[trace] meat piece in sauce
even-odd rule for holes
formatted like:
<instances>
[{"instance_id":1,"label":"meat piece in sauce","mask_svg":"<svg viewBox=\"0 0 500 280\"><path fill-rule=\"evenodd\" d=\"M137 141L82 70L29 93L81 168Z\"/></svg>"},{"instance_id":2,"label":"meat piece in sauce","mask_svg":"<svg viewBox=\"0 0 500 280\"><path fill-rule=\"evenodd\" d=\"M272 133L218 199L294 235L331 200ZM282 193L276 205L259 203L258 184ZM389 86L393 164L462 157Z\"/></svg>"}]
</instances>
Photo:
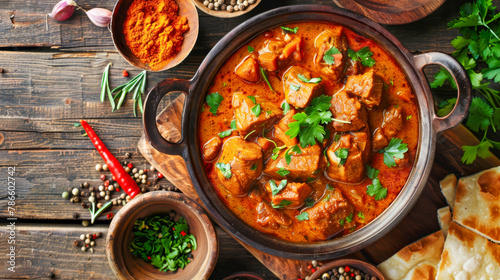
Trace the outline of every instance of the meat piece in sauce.
<instances>
[{"instance_id":1,"label":"meat piece in sauce","mask_svg":"<svg viewBox=\"0 0 500 280\"><path fill-rule=\"evenodd\" d=\"M291 225L292 221L288 216L280 211L273 208L265 202L261 202L257 207L257 224L262 227L273 229L277 229L281 226L285 227Z\"/></svg>"},{"instance_id":2,"label":"meat piece in sauce","mask_svg":"<svg viewBox=\"0 0 500 280\"><path fill-rule=\"evenodd\" d=\"M222 153L217 163L230 164L231 177L227 179L218 166L215 169L219 180L228 191L234 195L239 196L243 196L247 194L254 180L258 178L262 172L263 166L262 152L260 146L255 143L248 142L239 137L231 137L226 141L222 147Z\"/></svg>"},{"instance_id":3,"label":"meat piece in sauce","mask_svg":"<svg viewBox=\"0 0 500 280\"><path fill-rule=\"evenodd\" d=\"M347 183L359 183L363 181L365 177L365 166L368 161L371 150L371 145L369 131L367 127L361 131L346 133L342 135L338 141L332 143L326 152L327 158L330 164L327 168L326 173L331 180Z\"/></svg>"},{"instance_id":4,"label":"meat piece in sauce","mask_svg":"<svg viewBox=\"0 0 500 280\"><path fill-rule=\"evenodd\" d=\"M341 79L346 67L348 42L347 39L343 32L343 27L339 26L334 28L326 30L319 35L317 37L314 42L314 46L317 51L315 58L315 63L318 70L322 74L328 77L333 81L337 81ZM324 54L330 51L331 52L337 52L329 55L333 58L333 61L325 61L324 57L329 54ZM335 49L331 50L333 48L337 48Z\"/></svg>"},{"instance_id":5,"label":"meat piece in sauce","mask_svg":"<svg viewBox=\"0 0 500 280\"><path fill-rule=\"evenodd\" d=\"M344 132L347 131L354 131L358 130L362 128L366 125L367 121L367 116L365 107L360 103L356 97L352 98L344 91L340 91L333 96L331 101L331 105L330 109L334 119L351 122L349 123L345 123L333 121L333 125L336 131Z\"/></svg>"},{"instance_id":6,"label":"meat piece in sauce","mask_svg":"<svg viewBox=\"0 0 500 280\"><path fill-rule=\"evenodd\" d=\"M343 220L347 217L354 213L354 208L344 197L338 189L335 189L326 194L329 195L328 199L322 199L315 204L312 208L305 210L308 214L309 218L309 223L311 228L311 232L317 236L320 240L325 240L343 230L345 226L350 226ZM342 219L344 222L340 222Z\"/></svg>"},{"instance_id":7,"label":"meat piece in sauce","mask_svg":"<svg viewBox=\"0 0 500 280\"><path fill-rule=\"evenodd\" d=\"M274 124L274 138L280 141L285 145L289 147L296 145L299 143L297 137L292 138L284 133L286 133L286 132L289 128L288 124L295 121L292 116L295 115L296 111L295 109L290 109L287 113L275 126Z\"/></svg>"},{"instance_id":8,"label":"meat piece in sauce","mask_svg":"<svg viewBox=\"0 0 500 280\"><path fill-rule=\"evenodd\" d=\"M368 108L379 105L381 100L383 88L383 82L380 76L376 75L372 68L365 73L361 75L357 75L349 76L346 83L344 90L349 93L360 97L360 102L364 103Z\"/></svg>"},{"instance_id":9,"label":"meat piece in sauce","mask_svg":"<svg viewBox=\"0 0 500 280\"><path fill-rule=\"evenodd\" d=\"M289 179L305 181L309 178L314 178L320 175L320 170L323 166L324 162L322 160L322 151L319 145L317 144L304 148L299 146L301 153L297 153L291 150L288 150L289 155L291 155L291 159L290 164L287 164L285 156L287 150L283 150L275 160L271 159L267 162L263 173L265 173L276 178L283 179L283 177L276 172L286 168L290 173L285 177Z\"/></svg>"},{"instance_id":10,"label":"meat piece in sauce","mask_svg":"<svg viewBox=\"0 0 500 280\"><path fill-rule=\"evenodd\" d=\"M313 192L313 188L308 185L309 184L303 183L299 183L289 182L280 192L276 194L277 195L271 195L272 205L281 205L282 201L286 201L288 205L283 205L283 208L297 208L301 207L304 203L305 199ZM270 183L271 182L267 182L265 186L266 190L271 194L272 194L272 189ZM280 181L274 181L277 186L280 184Z\"/></svg>"},{"instance_id":11,"label":"meat piece in sauce","mask_svg":"<svg viewBox=\"0 0 500 280\"><path fill-rule=\"evenodd\" d=\"M248 82L252 82L254 83L259 81L260 79L259 65L257 61L257 60L252 57L248 57L236 67L235 71L236 75L240 77L242 79Z\"/></svg>"},{"instance_id":12,"label":"meat piece in sauce","mask_svg":"<svg viewBox=\"0 0 500 280\"><path fill-rule=\"evenodd\" d=\"M258 137L256 140L257 144L262 148L263 154L263 158L266 159L270 157L271 157L273 148L274 148L274 144L265 138L263 137Z\"/></svg>"},{"instance_id":13,"label":"meat piece in sauce","mask_svg":"<svg viewBox=\"0 0 500 280\"><path fill-rule=\"evenodd\" d=\"M360 74L363 70L364 67L363 66L360 61L356 60L348 59L347 62L347 68L344 75L349 76Z\"/></svg>"},{"instance_id":14,"label":"meat piece in sauce","mask_svg":"<svg viewBox=\"0 0 500 280\"><path fill-rule=\"evenodd\" d=\"M266 70L272 72L277 70L278 68L278 55L272 52L267 52L260 54L258 58L259 65Z\"/></svg>"},{"instance_id":15,"label":"meat piece in sauce","mask_svg":"<svg viewBox=\"0 0 500 280\"><path fill-rule=\"evenodd\" d=\"M307 70L299 66L292 66L284 73L283 78L283 85L285 94L286 102L293 106L300 108L304 108L308 106L311 102L314 97L316 97L322 93L322 86L318 83L307 83L299 79L299 75L303 75L307 80L311 79L311 73Z\"/></svg>"},{"instance_id":16,"label":"meat piece in sauce","mask_svg":"<svg viewBox=\"0 0 500 280\"><path fill-rule=\"evenodd\" d=\"M373 151L377 151L387 146L392 138L395 137L398 132L402 130L404 124L402 107L399 106L397 107L392 106L384 111L384 117L383 122L380 127L375 130L373 137Z\"/></svg>"},{"instance_id":17,"label":"meat piece in sauce","mask_svg":"<svg viewBox=\"0 0 500 280\"><path fill-rule=\"evenodd\" d=\"M219 152L222 145L222 141L220 137L216 136L211 139L207 142L205 144L203 147L203 157L205 161L210 161L214 160L217 156Z\"/></svg>"},{"instance_id":18,"label":"meat piece in sauce","mask_svg":"<svg viewBox=\"0 0 500 280\"><path fill-rule=\"evenodd\" d=\"M263 131L264 127L269 130L275 122L276 122L283 116L283 112L281 108L273 103L264 99L256 98L256 104L249 98L245 95L240 93L235 93L233 96L232 103L236 120L236 127L240 134L244 137L254 130L259 133ZM260 114L257 116L250 110L259 104L260 106Z\"/></svg>"}]
</instances>

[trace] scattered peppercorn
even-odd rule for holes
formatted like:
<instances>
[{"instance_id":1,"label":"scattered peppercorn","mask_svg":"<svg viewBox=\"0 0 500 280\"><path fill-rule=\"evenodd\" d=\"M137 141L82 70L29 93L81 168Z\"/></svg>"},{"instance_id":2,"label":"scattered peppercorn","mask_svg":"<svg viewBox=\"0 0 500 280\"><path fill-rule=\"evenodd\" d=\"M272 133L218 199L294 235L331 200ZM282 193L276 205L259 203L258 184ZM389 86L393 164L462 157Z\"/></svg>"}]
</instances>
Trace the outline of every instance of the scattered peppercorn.
<instances>
[{"instance_id":1,"label":"scattered peppercorn","mask_svg":"<svg viewBox=\"0 0 500 280\"><path fill-rule=\"evenodd\" d=\"M113 218L114 214L112 213L108 213L110 214L106 214L108 215L106 216L108 220L111 220Z\"/></svg>"},{"instance_id":2,"label":"scattered peppercorn","mask_svg":"<svg viewBox=\"0 0 500 280\"><path fill-rule=\"evenodd\" d=\"M77 188L73 188L72 190L72 194L75 196L78 196L80 192L81 191Z\"/></svg>"},{"instance_id":3,"label":"scattered peppercorn","mask_svg":"<svg viewBox=\"0 0 500 280\"><path fill-rule=\"evenodd\" d=\"M84 227L90 226L88 225L90 224L89 221L85 220L84 220L83 219L82 224Z\"/></svg>"},{"instance_id":4,"label":"scattered peppercorn","mask_svg":"<svg viewBox=\"0 0 500 280\"><path fill-rule=\"evenodd\" d=\"M127 166L128 168L133 169L134 167L135 166L131 163L130 162Z\"/></svg>"},{"instance_id":5,"label":"scattered peppercorn","mask_svg":"<svg viewBox=\"0 0 500 280\"><path fill-rule=\"evenodd\" d=\"M100 164L96 164L95 168L97 172L98 171L101 171L102 170L102 166Z\"/></svg>"},{"instance_id":6,"label":"scattered peppercorn","mask_svg":"<svg viewBox=\"0 0 500 280\"><path fill-rule=\"evenodd\" d=\"M100 176L100 180L103 181L107 180L106 179L106 175L102 174Z\"/></svg>"},{"instance_id":7,"label":"scattered peppercorn","mask_svg":"<svg viewBox=\"0 0 500 280\"><path fill-rule=\"evenodd\" d=\"M69 192L66 192L66 191L62 193L62 198L67 199L69 199Z\"/></svg>"},{"instance_id":8,"label":"scattered peppercorn","mask_svg":"<svg viewBox=\"0 0 500 280\"><path fill-rule=\"evenodd\" d=\"M159 180L160 179L164 177L162 173L158 172L157 176Z\"/></svg>"},{"instance_id":9,"label":"scattered peppercorn","mask_svg":"<svg viewBox=\"0 0 500 280\"><path fill-rule=\"evenodd\" d=\"M74 240L73 243L73 244L75 247L79 247L79 241L78 240Z\"/></svg>"},{"instance_id":10,"label":"scattered peppercorn","mask_svg":"<svg viewBox=\"0 0 500 280\"><path fill-rule=\"evenodd\" d=\"M86 187L84 188L89 187L89 183L88 182L84 182L83 185L83 187Z\"/></svg>"},{"instance_id":11,"label":"scattered peppercorn","mask_svg":"<svg viewBox=\"0 0 500 280\"><path fill-rule=\"evenodd\" d=\"M122 72L122 76L124 77L128 77L129 75L128 71L124 70Z\"/></svg>"}]
</instances>

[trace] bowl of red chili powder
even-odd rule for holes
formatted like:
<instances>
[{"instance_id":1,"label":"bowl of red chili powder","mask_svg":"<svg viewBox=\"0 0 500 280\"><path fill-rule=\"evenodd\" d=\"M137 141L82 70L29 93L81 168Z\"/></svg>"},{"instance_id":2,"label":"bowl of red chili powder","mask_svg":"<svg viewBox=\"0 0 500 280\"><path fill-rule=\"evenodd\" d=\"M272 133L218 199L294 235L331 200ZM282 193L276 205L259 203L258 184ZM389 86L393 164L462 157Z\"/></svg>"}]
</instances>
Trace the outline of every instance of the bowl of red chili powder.
<instances>
[{"instance_id":1,"label":"bowl of red chili powder","mask_svg":"<svg viewBox=\"0 0 500 280\"><path fill-rule=\"evenodd\" d=\"M113 10L110 28L112 33L113 43L122 57L135 67L151 71L161 71L169 69L179 64L189 55L195 44L198 35L199 27L197 9L190 0L118 0Z\"/></svg>"}]
</instances>

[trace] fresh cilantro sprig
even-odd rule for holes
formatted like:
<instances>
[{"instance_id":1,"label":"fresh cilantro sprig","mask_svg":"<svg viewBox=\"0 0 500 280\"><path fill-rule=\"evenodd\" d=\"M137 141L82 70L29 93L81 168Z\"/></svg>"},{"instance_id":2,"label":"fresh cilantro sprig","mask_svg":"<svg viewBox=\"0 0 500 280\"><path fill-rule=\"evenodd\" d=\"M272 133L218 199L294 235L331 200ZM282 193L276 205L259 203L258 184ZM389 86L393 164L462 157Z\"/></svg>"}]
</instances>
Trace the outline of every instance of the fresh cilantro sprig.
<instances>
[{"instance_id":1,"label":"fresh cilantro sprig","mask_svg":"<svg viewBox=\"0 0 500 280\"><path fill-rule=\"evenodd\" d=\"M287 183L288 183L286 179L280 182L277 186L274 180L270 180L269 183L271 187L272 195L275 196L282 190L286 187Z\"/></svg>"},{"instance_id":2,"label":"fresh cilantro sprig","mask_svg":"<svg viewBox=\"0 0 500 280\"><path fill-rule=\"evenodd\" d=\"M341 148L337 150L333 153L339 158L339 166L343 166L347 160L349 152L349 149L347 148Z\"/></svg>"},{"instance_id":3,"label":"fresh cilantro sprig","mask_svg":"<svg viewBox=\"0 0 500 280\"><path fill-rule=\"evenodd\" d=\"M321 77L317 77L309 79L303 75L302 74L298 74L298 79L306 83L312 83L317 84L321 82L322 80L322 78Z\"/></svg>"},{"instance_id":4,"label":"fresh cilantro sprig","mask_svg":"<svg viewBox=\"0 0 500 280\"><path fill-rule=\"evenodd\" d=\"M396 138L392 138L389 143L388 146L380 150L379 153L383 153L384 155L384 164L389 167L393 167L397 165L396 164L394 158L401 159L405 158L404 157L404 153L408 151L408 149L407 144L403 143L402 144L402 139Z\"/></svg>"},{"instance_id":5,"label":"fresh cilantro sprig","mask_svg":"<svg viewBox=\"0 0 500 280\"><path fill-rule=\"evenodd\" d=\"M260 71L261 75L268 86L271 90L271 91L275 92L275 91L272 86L268 78L268 75L265 69L261 67L260 66Z\"/></svg>"},{"instance_id":6,"label":"fresh cilantro sprig","mask_svg":"<svg viewBox=\"0 0 500 280\"><path fill-rule=\"evenodd\" d=\"M297 220L300 221L309 220L309 216L307 211L306 213L305 211L300 214L296 216Z\"/></svg>"},{"instance_id":7,"label":"fresh cilantro sprig","mask_svg":"<svg viewBox=\"0 0 500 280\"><path fill-rule=\"evenodd\" d=\"M292 205L292 201L287 200L283 200L278 204L276 205L272 204L272 207L277 209L282 208L283 208L290 205L291 203Z\"/></svg>"},{"instance_id":8,"label":"fresh cilantro sprig","mask_svg":"<svg viewBox=\"0 0 500 280\"><path fill-rule=\"evenodd\" d=\"M473 89L483 98L474 98L465 125L475 132L484 133L480 143L475 146L463 146L464 154L462 158L462 163L471 164L478 156L485 158L490 156L489 148L500 149L500 143L487 138L489 132L496 133L500 125L500 92L492 87L500 83L500 16L491 0L479 0L471 3L466 3L460 7L460 17L448 23L448 28L457 28L461 35L452 40L451 45L456 49L451 55L458 60L468 73ZM458 88L452 76L442 67L434 77L431 87L436 88L440 87L447 83L454 89ZM454 102L450 99L439 105L438 115L443 116L450 112L453 107ZM479 65L488 65L482 71ZM494 84L485 80L493 80Z\"/></svg>"},{"instance_id":9,"label":"fresh cilantro sprig","mask_svg":"<svg viewBox=\"0 0 500 280\"><path fill-rule=\"evenodd\" d=\"M367 187L367 191L366 193L370 196L374 197L374 199L378 201L379 200L386 198L388 190L382 186L380 181L378 178L379 172L380 171L368 165L366 165L366 174L371 180L372 178L372 184L368 185Z\"/></svg>"},{"instance_id":10,"label":"fresh cilantro sprig","mask_svg":"<svg viewBox=\"0 0 500 280\"><path fill-rule=\"evenodd\" d=\"M366 46L357 51L351 50L353 49L348 49L348 55L352 60L361 62L361 64L367 67L372 67L376 64L376 60L372 57L374 55L373 54L368 46Z\"/></svg>"},{"instance_id":11,"label":"fresh cilantro sprig","mask_svg":"<svg viewBox=\"0 0 500 280\"><path fill-rule=\"evenodd\" d=\"M314 98L310 106L306 108L304 112L298 113L293 116L294 121L288 124L289 129L284 133L291 137L289 138L299 137L300 145L304 147L315 145L317 140L321 142L325 138L326 132L324 126L332 121L332 114L329 110L332 97L321 95L321 96Z\"/></svg>"},{"instance_id":12,"label":"fresh cilantro sprig","mask_svg":"<svg viewBox=\"0 0 500 280\"><path fill-rule=\"evenodd\" d=\"M292 28L294 29L287 27L281 26L282 30L289 33L292 33L296 34L298 30L298 27Z\"/></svg>"},{"instance_id":13,"label":"fresh cilantro sprig","mask_svg":"<svg viewBox=\"0 0 500 280\"><path fill-rule=\"evenodd\" d=\"M237 130L236 125L236 120L232 120L230 124L230 127L232 127L228 130L220 132L218 135L220 138L224 138L230 136L234 130Z\"/></svg>"},{"instance_id":14,"label":"fresh cilantro sprig","mask_svg":"<svg viewBox=\"0 0 500 280\"><path fill-rule=\"evenodd\" d=\"M334 65L335 64L335 60L333 56L333 55L337 54L341 54L341 52L336 47L332 47L324 53L323 60L324 60L326 64L330 65Z\"/></svg>"},{"instance_id":15,"label":"fresh cilantro sprig","mask_svg":"<svg viewBox=\"0 0 500 280\"><path fill-rule=\"evenodd\" d=\"M231 166L228 162L227 164L221 163L217 163L216 166L221 172L225 178L230 179L232 177Z\"/></svg>"},{"instance_id":16,"label":"fresh cilantro sprig","mask_svg":"<svg viewBox=\"0 0 500 280\"><path fill-rule=\"evenodd\" d=\"M206 98L206 101L209 107L210 107L209 111L214 115L217 115L217 110L224 98L222 98L224 97L217 92L216 93L208 94Z\"/></svg>"}]
</instances>

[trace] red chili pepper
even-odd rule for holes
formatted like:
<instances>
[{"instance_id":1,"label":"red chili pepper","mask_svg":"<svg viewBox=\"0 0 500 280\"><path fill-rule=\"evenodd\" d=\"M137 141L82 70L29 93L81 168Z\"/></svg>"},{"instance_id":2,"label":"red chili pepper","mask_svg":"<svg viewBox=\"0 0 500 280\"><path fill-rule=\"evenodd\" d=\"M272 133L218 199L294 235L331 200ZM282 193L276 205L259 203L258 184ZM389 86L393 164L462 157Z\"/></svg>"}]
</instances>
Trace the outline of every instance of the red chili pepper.
<instances>
[{"instance_id":1,"label":"red chili pepper","mask_svg":"<svg viewBox=\"0 0 500 280\"><path fill-rule=\"evenodd\" d=\"M140 189L137 184L134 180L123 168L120 163L109 151L101 140L87 122L83 120L79 120L82 126L91 140L93 144L107 164L110 171L116 178L118 183L131 198L133 198L140 193Z\"/></svg>"},{"instance_id":2,"label":"red chili pepper","mask_svg":"<svg viewBox=\"0 0 500 280\"><path fill-rule=\"evenodd\" d=\"M345 272L348 272L352 269L348 266L345 267Z\"/></svg>"},{"instance_id":3,"label":"red chili pepper","mask_svg":"<svg viewBox=\"0 0 500 280\"><path fill-rule=\"evenodd\" d=\"M179 233L183 236L185 236L187 234L183 231L182 231Z\"/></svg>"}]
</instances>

